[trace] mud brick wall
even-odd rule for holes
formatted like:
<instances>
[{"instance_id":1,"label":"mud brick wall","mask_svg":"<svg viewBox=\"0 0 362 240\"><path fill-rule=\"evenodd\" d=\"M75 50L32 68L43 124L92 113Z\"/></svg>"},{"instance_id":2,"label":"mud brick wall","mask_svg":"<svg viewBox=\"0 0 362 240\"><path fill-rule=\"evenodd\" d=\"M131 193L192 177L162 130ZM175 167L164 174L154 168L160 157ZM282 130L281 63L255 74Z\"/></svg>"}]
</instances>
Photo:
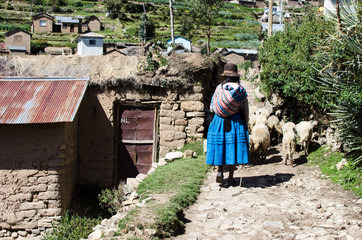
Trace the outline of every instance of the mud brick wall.
<instances>
[{"instance_id":1,"label":"mud brick wall","mask_svg":"<svg viewBox=\"0 0 362 240\"><path fill-rule=\"evenodd\" d=\"M0 125L0 130L1 134L0 141L0 228L12 231L23 230L23 237L30 233L43 231L47 228L50 228L53 220L59 220L62 212L69 207L76 181L77 137L77 121L73 123L28 124L10 125Z\"/></svg>"}]
</instances>

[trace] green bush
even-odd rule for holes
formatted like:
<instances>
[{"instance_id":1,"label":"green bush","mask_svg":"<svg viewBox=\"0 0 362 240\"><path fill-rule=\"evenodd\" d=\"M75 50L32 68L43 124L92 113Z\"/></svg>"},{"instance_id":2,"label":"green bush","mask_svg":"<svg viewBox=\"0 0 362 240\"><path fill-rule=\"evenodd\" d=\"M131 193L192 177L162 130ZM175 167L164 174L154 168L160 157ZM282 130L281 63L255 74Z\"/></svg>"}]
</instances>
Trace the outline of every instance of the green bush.
<instances>
[{"instance_id":1,"label":"green bush","mask_svg":"<svg viewBox=\"0 0 362 240\"><path fill-rule=\"evenodd\" d=\"M67 211L61 218L60 222L53 224L53 228L50 232L46 232L44 236L44 240L72 240L84 238L87 238L90 233L91 233L94 226L100 223L101 218L93 219L76 215L71 216Z\"/></svg>"},{"instance_id":2,"label":"green bush","mask_svg":"<svg viewBox=\"0 0 362 240\"><path fill-rule=\"evenodd\" d=\"M31 54L39 54L40 52L44 52L45 47L47 47L47 45L48 45L46 41L39 40L37 41L31 41Z\"/></svg>"},{"instance_id":3,"label":"green bush","mask_svg":"<svg viewBox=\"0 0 362 240\"><path fill-rule=\"evenodd\" d=\"M126 194L124 187L124 184L120 184L117 188L110 189L106 189L102 190L100 194L98 196L99 203L102 208L108 210L108 212L112 213L116 213L122 206L122 202L124 201Z\"/></svg>"},{"instance_id":4,"label":"green bush","mask_svg":"<svg viewBox=\"0 0 362 240\"><path fill-rule=\"evenodd\" d=\"M264 42L262 47L259 52L259 59L263 67L261 75L261 83L264 90L269 94L276 93L291 103L303 105L309 108L320 106L326 108L325 102L320 100L330 97L318 88L316 83L312 79L316 78L318 73L314 70L322 65L315 57L318 53L317 44L325 39L327 35L327 30L331 30L331 25L315 15L314 13L308 13L301 23L286 24L284 31L276 32Z\"/></svg>"}]
</instances>

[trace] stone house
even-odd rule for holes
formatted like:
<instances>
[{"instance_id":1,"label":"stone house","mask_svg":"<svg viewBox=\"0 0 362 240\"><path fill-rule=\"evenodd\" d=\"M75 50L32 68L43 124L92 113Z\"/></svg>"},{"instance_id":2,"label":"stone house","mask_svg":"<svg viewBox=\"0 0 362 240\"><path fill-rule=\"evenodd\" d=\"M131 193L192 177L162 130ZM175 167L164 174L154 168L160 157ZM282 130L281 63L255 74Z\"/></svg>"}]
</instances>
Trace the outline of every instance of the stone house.
<instances>
[{"instance_id":1,"label":"stone house","mask_svg":"<svg viewBox=\"0 0 362 240\"><path fill-rule=\"evenodd\" d=\"M104 186L117 185L120 181L124 181L128 178L136 177L140 173L147 173L153 163L170 151L180 148L193 139L199 139L204 138L206 113L211 97L211 88L216 86L216 82L210 69L202 69L195 74L196 82L192 83L185 79L171 76L159 75L155 78L144 76L139 78L123 79L101 82L92 79L79 110L80 129L79 134L81 140L79 144L79 165L78 176L79 184L94 184Z\"/></svg>"},{"instance_id":2,"label":"stone house","mask_svg":"<svg viewBox=\"0 0 362 240\"><path fill-rule=\"evenodd\" d=\"M53 25L54 17L48 14L44 13L40 13L32 16L32 24L31 28L32 32L53 32Z\"/></svg>"},{"instance_id":3,"label":"stone house","mask_svg":"<svg viewBox=\"0 0 362 240\"><path fill-rule=\"evenodd\" d=\"M101 21L94 15L90 15L92 16L87 17L83 23L82 26L82 32L86 32L91 31L89 32L99 31L103 30L103 26Z\"/></svg>"},{"instance_id":4,"label":"stone house","mask_svg":"<svg viewBox=\"0 0 362 240\"><path fill-rule=\"evenodd\" d=\"M31 46L31 34L26 31L19 29L15 29L13 30L5 33L5 43L7 51L12 55L26 54L30 54Z\"/></svg>"},{"instance_id":5,"label":"stone house","mask_svg":"<svg viewBox=\"0 0 362 240\"><path fill-rule=\"evenodd\" d=\"M256 61L258 52L257 50L243 49L225 49L228 51L221 51L221 55L223 55L225 60L228 62L230 62L236 64L244 63L247 61Z\"/></svg>"},{"instance_id":6,"label":"stone house","mask_svg":"<svg viewBox=\"0 0 362 240\"><path fill-rule=\"evenodd\" d=\"M90 32L90 33L83 34L79 36L76 38L77 46L77 54L81 56L96 56L103 55L103 40L104 36L102 35Z\"/></svg>"},{"instance_id":7,"label":"stone house","mask_svg":"<svg viewBox=\"0 0 362 240\"><path fill-rule=\"evenodd\" d=\"M70 33L81 33L82 31L82 17L73 17L59 16L55 16L55 21L53 29L53 32Z\"/></svg>"},{"instance_id":8,"label":"stone house","mask_svg":"<svg viewBox=\"0 0 362 240\"><path fill-rule=\"evenodd\" d=\"M1 134L0 141L0 193L0 228L15 231L36 229L43 230L52 226L52 220L58 220L61 213L69 207L76 185L77 169L78 116L77 112L88 83L88 79L72 78L49 78L3 77L0 81L0 130Z\"/></svg>"}]
</instances>

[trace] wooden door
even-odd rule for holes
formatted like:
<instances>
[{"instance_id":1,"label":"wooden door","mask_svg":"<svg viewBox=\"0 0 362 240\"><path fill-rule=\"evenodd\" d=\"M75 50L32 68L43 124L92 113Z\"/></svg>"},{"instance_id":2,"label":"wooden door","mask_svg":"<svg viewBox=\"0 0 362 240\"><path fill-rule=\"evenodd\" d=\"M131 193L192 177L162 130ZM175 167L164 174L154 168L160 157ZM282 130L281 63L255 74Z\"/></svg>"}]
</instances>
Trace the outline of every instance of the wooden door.
<instances>
[{"instance_id":1,"label":"wooden door","mask_svg":"<svg viewBox=\"0 0 362 240\"><path fill-rule=\"evenodd\" d=\"M141 173L145 174L150 170L153 161L155 133L155 109L153 108L130 107L120 106L119 109L118 125L119 123L118 158L118 171L119 179L124 180L129 177L134 177Z\"/></svg>"}]
</instances>

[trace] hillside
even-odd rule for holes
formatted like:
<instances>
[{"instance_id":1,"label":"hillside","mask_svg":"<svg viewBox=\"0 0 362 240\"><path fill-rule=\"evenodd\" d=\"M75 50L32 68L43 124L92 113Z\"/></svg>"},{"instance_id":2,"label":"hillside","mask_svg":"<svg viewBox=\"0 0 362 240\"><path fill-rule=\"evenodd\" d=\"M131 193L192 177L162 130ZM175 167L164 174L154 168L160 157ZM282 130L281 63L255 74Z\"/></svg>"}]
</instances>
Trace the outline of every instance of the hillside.
<instances>
[{"instance_id":1,"label":"hillside","mask_svg":"<svg viewBox=\"0 0 362 240\"><path fill-rule=\"evenodd\" d=\"M26 0L12 1L0 0L0 41L4 40L4 33L15 28L21 28L30 32L31 24L31 16L36 13L45 12L54 16L80 16L84 17L95 15L101 20L105 27L100 33L106 36L105 42L139 42L138 32L140 27L141 17L145 9L150 21L154 24L155 30L155 35L153 40L159 40L164 41L170 38L170 27L169 6L167 0L159 0L151 1L147 0L133 1L124 1L116 16L111 19L111 15L107 14L107 10L104 1L88 0L58 0L54 1L46 0ZM223 8L219 10L220 16L212 29L211 44L215 47L248 48L256 48L261 44L258 40L261 28L260 24L257 20L257 16L262 13L262 9L244 7L231 3L225 3ZM201 43L206 40L205 34L192 21L189 11L189 1L175 1L174 6L175 36L182 36L189 39L194 43ZM79 34L45 33L33 33L32 38L33 44L46 44L52 46L65 46L76 47L72 40Z\"/></svg>"}]
</instances>

